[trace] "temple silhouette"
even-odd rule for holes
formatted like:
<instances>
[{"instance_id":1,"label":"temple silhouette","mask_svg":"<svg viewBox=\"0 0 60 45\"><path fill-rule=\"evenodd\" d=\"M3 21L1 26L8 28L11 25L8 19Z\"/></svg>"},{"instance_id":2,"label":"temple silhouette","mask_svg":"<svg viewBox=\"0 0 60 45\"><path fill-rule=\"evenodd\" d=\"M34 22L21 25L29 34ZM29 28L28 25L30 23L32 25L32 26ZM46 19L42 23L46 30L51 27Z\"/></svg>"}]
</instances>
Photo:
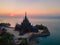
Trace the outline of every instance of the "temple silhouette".
<instances>
[{"instance_id":1,"label":"temple silhouette","mask_svg":"<svg viewBox=\"0 0 60 45\"><path fill-rule=\"evenodd\" d=\"M26 33L33 32L38 32L38 30L35 26L31 25L31 24L28 19L27 17L27 13L25 11L25 17L22 23L20 24L16 24L15 29L16 30L20 32L20 35L22 35Z\"/></svg>"}]
</instances>

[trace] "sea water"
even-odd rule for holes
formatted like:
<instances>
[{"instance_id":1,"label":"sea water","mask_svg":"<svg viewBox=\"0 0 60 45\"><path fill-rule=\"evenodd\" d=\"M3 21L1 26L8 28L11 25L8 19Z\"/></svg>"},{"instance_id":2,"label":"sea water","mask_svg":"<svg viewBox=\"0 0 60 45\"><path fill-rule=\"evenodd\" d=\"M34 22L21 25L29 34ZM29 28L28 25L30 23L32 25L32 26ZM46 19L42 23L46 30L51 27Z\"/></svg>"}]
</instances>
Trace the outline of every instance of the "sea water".
<instances>
[{"instance_id":1,"label":"sea water","mask_svg":"<svg viewBox=\"0 0 60 45\"><path fill-rule=\"evenodd\" d=\"M41 19L35 18L29 18L29 22L30 21L32 25L41 24L42 24L48 27L48 28L50 32L50 36L46 37L40 37L36 38L36 39L35 42L36 40L36 45L60 45L60 19L54 19L56 18L50 19L43 19L39 18ZM22 23L24 18L17 18L19 17L15 18L14 17L12 18L0 18L0 22L4 22L7 23L5 22L12 24L10 25L14 27L16 24L17 23L21 24L21 21Z\"/></svg>"}]
</instances>

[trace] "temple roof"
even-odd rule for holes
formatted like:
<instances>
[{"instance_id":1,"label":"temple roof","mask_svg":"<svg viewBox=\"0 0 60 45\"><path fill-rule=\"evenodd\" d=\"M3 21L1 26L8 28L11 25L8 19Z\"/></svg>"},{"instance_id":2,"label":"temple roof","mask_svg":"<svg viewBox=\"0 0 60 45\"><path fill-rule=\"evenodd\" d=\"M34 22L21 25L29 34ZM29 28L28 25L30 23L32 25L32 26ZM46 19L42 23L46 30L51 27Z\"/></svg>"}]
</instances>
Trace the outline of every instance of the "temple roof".
<instances>
[{"instance_id":1,"label":"temple roof","mask_svg":"<svg viewBox=\"0 0 60 45\"><path fill-rule=\"evenodd\" d=\"M22 25L30 25L30 23L27 17L27 13L25 11L25 17L22 23Z\"/></svg>"},{"instance_id":2,"label":"temple roof","mask_svg":"<svg viewBox=\"0 0 60 45\"><path fill-rule=\"evenodd\" d=\"M19 27L19 25L15 27L19 28L20 32L21 35L28 32L37 32L38 31L36 27L32 25L31 24L28 19L27 17L27 13L25 11L25 17L23 21Z\"/></svg>"}]
</instances>

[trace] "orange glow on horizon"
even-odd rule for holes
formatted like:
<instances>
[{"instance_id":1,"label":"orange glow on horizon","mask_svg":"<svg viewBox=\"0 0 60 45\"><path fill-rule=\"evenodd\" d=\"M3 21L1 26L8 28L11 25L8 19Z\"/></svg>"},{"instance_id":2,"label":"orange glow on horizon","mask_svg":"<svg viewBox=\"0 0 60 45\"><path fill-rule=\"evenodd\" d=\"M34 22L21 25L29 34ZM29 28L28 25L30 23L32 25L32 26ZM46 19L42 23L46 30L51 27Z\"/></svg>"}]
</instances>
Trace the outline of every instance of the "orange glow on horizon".
<instances>
[{"instance_id":1,"label":"orange glow on horizon","mask_svg":"<svg viewBox=\"0 0 60 45\"><path fill-rule=\"evenodd\" d=\"M60 12L50 11L46 12L48 11L27 11L27 14L30 15L36 15L47 14L55 14ZM0 11L0 14L9 14L11 16L22 15L26 14L25 13L25 11Z\"/></svg>"}]
</instances>

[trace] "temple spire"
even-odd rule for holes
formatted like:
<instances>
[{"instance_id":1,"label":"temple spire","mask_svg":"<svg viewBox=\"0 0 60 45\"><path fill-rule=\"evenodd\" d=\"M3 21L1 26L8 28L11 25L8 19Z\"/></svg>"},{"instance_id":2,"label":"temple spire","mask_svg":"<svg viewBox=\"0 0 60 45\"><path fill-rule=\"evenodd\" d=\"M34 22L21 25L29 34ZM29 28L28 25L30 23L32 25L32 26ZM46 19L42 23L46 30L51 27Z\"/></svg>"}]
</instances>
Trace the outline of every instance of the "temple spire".
<instances>
[{"instance_id":1,"label":"temple spire","mask_svg":"<svg viewBox=\"0 0 60 45\"><path fill-rule=\"evenodd\" d=\"M25 12L25 17L27 14L27 12Z\"/></svg>"},{"instance_id":2,"label":"temple spire","mask_svg":"<svg viewBox=\"0 0 60 45\"><path fill-rule=\"evenodd\" d=\"M25 12L25 20L27 17L27 12Z\"/></svg>"},{"instance_id":3,"label":"temple spire","mask_svg":"<svg viewBox=\"0 0 60 45\"><path fill-rule=\"evenodd\" d=\"M25 20L29 20L27 18L27 12L25 12Z\"/></svg>"}]
</instances>

